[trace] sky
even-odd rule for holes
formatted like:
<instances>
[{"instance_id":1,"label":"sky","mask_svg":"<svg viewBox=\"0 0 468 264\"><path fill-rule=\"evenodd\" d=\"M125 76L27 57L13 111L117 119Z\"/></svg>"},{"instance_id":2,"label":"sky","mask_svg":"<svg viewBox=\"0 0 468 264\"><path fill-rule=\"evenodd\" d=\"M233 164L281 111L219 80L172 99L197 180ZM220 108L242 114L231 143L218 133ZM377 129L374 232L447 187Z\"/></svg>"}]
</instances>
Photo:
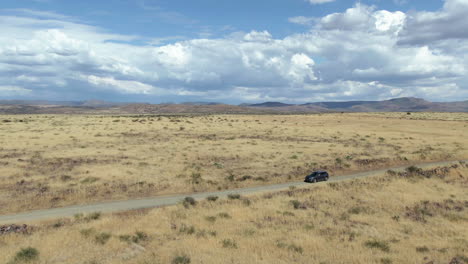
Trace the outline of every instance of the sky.
<instances>
[{"instance_id":1,"label":"sky","mask_svg":"<svg viewBox=\"0 0 468 264\"><path fill-rule=\"evenodd\" d=\"M1 0L0 5L0 99L69 100L96 100L156 103L169 102L220 102L233 104L272 101L299 103L322 101L381 100L399 97L418 97L433 101L468 101L468 0L203 0L83 0L79 1L59 0Z\"/></svg>"}]
</instances>

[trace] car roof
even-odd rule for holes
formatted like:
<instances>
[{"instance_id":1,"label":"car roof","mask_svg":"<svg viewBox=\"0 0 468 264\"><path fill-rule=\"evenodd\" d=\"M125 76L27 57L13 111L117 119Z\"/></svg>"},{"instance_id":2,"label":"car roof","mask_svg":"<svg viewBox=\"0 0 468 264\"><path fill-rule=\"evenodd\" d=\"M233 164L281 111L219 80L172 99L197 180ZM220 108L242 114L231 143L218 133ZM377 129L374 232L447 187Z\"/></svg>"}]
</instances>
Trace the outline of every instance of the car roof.
<instances>
[{"instance_id":1,"label":"car roof","mask_svg":"<svg viewBox=\"0 0 468 264\"><path fill-rule=\"evenodd\" d=\"M322 173L326 172L327 171L321 170L318 170L313 172Z\"/></svg>"}]
</instances>

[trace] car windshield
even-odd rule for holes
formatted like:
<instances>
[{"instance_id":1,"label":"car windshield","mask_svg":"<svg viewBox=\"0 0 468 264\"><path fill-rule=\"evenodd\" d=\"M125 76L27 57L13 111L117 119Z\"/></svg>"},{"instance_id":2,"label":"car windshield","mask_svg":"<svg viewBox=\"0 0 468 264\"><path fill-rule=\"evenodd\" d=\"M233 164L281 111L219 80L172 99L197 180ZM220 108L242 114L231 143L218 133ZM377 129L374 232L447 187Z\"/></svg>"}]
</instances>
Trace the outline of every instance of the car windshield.
<instances>
[{"instance_id":1,"label":"car windshield","mask_svg":"<svg viewBox=\"0 0 468 264\"><path fill-rule=\"evenodd\" d=\"M318 174L318 172L314 172L309 176L317 176Z\"/></svg>"}]
</instances>

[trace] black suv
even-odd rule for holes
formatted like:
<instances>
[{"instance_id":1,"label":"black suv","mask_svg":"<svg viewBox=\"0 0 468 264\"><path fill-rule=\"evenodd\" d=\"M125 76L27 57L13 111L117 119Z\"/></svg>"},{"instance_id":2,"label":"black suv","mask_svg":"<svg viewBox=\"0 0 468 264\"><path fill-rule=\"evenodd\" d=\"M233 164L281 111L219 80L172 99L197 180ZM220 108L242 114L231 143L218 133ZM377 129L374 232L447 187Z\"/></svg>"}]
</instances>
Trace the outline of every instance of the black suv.
<instances>
[{"instance_id":1,"label":"black suv","mask_svg":"<svg viewBox=\"0 0 468 264\"><path fill-rule=\"evenodd\" d=\"M310 182L314 183L320 181L327 181L329 177L329 174L325 171L314 171L314 172L307 176L306 176L304 181L306 182Z\"/></svg>"}]
</instances>

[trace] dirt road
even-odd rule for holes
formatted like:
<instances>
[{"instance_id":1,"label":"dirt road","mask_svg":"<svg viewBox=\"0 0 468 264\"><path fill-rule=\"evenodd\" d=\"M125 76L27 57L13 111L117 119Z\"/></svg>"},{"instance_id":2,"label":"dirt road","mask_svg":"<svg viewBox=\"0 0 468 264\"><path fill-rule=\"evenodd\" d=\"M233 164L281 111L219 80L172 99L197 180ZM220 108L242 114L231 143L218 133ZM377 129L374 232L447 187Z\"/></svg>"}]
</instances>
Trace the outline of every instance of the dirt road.
<instances>
[{"instance_id":1,"label":"dirt road","mask_svg":"<svg viewBox=\"0 0 468 264\"><path fill-rule=\"evenodd\" d=\"M209 196L217 196L221 198L225 197L229 194L235 193L244 195L265 192L276 191L289 188L289 186L302 187L306 186L313 187L320 183L313 184L301 182L291 182L287 183L261 186L212 192L185 194L181 195L163 196L139 199L118 201L103 202L94 204L84 205L79 205L60 208L47 209L8 215L4 215L0 216L0 224L13 223L24 223L58 218L71 217L79 213L87 214L85 213L97 212L106 213L130 210L174 205L182 201L185 197L190 196L198 200L207 198ZM330 178L329 182L334 182L383 174L390 169L397 171L404 170L408 165L404 166L388 168L340 176L335 176ZM451 165L460 161L445 161L443 162L424 163L413 165L423 168Z\"/></svg>"}]
</instances>

